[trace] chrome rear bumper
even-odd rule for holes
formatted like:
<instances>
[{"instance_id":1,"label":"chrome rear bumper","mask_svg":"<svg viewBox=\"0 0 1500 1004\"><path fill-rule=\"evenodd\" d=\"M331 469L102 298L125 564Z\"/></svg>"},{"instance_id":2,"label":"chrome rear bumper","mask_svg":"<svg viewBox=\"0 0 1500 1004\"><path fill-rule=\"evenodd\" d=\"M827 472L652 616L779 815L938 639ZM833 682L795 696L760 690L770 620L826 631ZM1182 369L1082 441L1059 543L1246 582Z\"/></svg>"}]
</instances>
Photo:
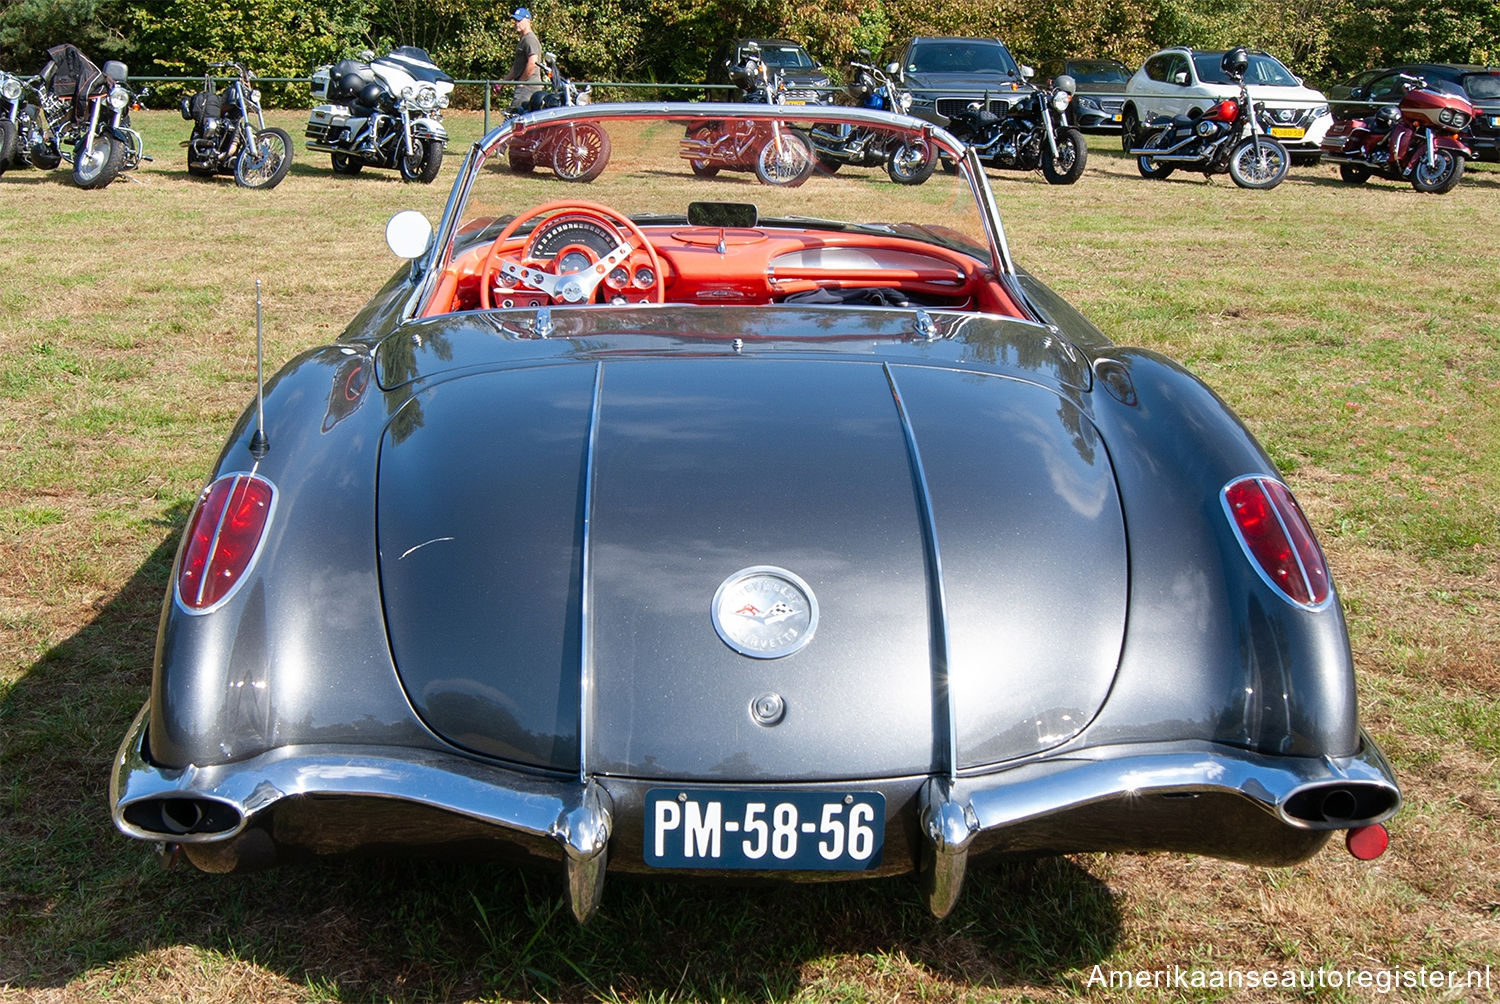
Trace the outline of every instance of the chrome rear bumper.
<instances>
[{"instance_id":1,"label":"chrome rear bumper","mask_svg":"<svg viewBox=\"0 0 1500 1004\"><path fill-rule=\"evenodd\" d=\"M917 777L856 782L851 786L881 791L889 802L884 874L920 871L932 913L945 916L957 901L970 855L1098 850L1176 850L1267 864L1288 864L1314 853L1332 831L1379 823L1397 811L1401 797L1390 768L1372 741L1363 734L1361 751L1349 758L1280 758L1218 745L1171 743L1093 748L987 773L955 778ZM282 811L305 820L350 801L433 810L433 818L458 820L453 830L427 825L396 830L363 819L352 841L326 842L314 849L393 844L440 845L462 828L466 837L528 840L564 862L572 911L583 922L598 909L607 865L622 871L645 870L639 856L645 791L671 782L613 778L563 779L528 774L441 751L389 747L309 746L276 749L236 763L167 769L150 763L145 753L149 705L137 716L116 758L109 793L116 827L133 838L185 846L197 865L231 870L250 837L267 847L301 840L289 826L267 838L265 827ZM799 873L772 873L782 878L806 878Z\"/></svg>"}]
</instances>

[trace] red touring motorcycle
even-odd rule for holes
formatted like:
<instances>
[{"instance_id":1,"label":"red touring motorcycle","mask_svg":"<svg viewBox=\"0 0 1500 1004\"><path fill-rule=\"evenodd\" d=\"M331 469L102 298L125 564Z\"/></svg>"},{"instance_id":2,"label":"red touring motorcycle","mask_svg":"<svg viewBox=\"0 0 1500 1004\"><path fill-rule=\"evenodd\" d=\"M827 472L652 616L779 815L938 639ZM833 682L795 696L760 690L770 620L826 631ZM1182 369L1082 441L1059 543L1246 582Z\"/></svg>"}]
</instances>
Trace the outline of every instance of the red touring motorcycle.
<instances>
[{"instance_id":1,"label":"red touring motorcycle","mask_svg":"<svg viewBox=\"0 0 1500 1004\"><path fill-rule=\"evenodd\" d=\"M1421 77L1404 75L1403 85L1408 89L1397 105L1383 107L1371 118L1357 118L1336 122L1321 143L1321 160L1339 165L1341 179L1352 184L1364 183L1372 174L1397 181L1408 181L1418 192L1444 194L1456 186L1462 176L1466 159L1475 155L1459 136L1473 121L1475 109L1462 91L1439 80L1430 84Z\"/></svg>"},{"instance_id":2,"label":"red touring motorcycle","mask_svg":"<svg viewBox=\"0 0 1500 1004\"><path fill-rule=\"evenodd\" d=\"M721 170L752 170L762 184L790 187L800 186L811 175L816 162L811 142L800 132L778 122L727 119L701 121L689 126L681 143L680 156L688 160L692 171L698 177L714 177ZM743 64L729 64L729 77L742 92L744 102L777 105L785 102L785 82L779 70L774 76L760 57L758 44L752 42L745 46L746 58Z\"/></svg>"},{"instance_id":3,"label":"red touring motorcycle","mask_svg":"<svg viewBox=\"0 0 1500 1004\"><path fill-rule=\"evenodd\" d=\"M611 155L611 136L602 128L587 121L550 128L546 127L527 129L519 126L507 149L508 161L511 170L519 174L531 174L537 166L550 167L559 179L572 182L591 182L603 172ZM556 54L549 52L544 55L542 72L546 87L532 95L526 110L532 111L591 103L591 86L578 87L558 70Z\"/></svg>"}]
</instances>

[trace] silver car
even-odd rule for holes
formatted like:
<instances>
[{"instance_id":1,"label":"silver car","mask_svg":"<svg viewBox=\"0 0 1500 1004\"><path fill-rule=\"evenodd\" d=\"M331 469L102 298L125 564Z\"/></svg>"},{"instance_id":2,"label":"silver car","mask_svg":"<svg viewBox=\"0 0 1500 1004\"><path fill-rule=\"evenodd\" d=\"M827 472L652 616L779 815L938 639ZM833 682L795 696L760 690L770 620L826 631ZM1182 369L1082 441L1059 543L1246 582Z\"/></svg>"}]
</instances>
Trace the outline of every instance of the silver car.
<instances>
[{"instance_id":1,"label":"silver car","mask_svg":"<svg viewBox=\"0 0 1500 1004\"><path fill-rule=\"evenodd\" d=\"M1275 865L1302 861L1338 834L1360 858L1378 855L1401 795L1387 763L1358 723L1351 649L1328 566L1290 489L1249 431L1205 384L1158 354L1115 344L1015 262L979 157L932 123L863 109L694 103L567 106L510 119L471 148L436 228L412 212L393 218L388 243L408 259L332 343L310 347L270 379L234 427L186 527L163 609L150 696L121 745L110 785L115 825L215 873L353 849L488 850L496 860L559 868L575 916L589 918L615 871L707 880L919 876L935 915L952 909L971 859L1009 854L1164 850ZM934 148L957 166L916 187L854 165L796 186L693 173L681 140L707 118L775 144L816 121ZM613 157L588 189L492 168L516 136L584 121L611 134Z\"/></svg>"},{"instance_id":2,"label":"silver car","mask_svg":"<svg viewBox=\"0 0 1500 1004\"><path fill-rule=\"evenodd\" d=\"M1239 84L1231 79L1220 66L1225 50L1197 50L1186 47L1172 47L1152 54L1130 78L1122 111L1122 145L1127 152L1141 140L1142 125L1158 119L1201 113L1219 101L1237 97ZM1268 53L1251 51L1244 80L1257 107L1264 109L1272 124L1268 132L1285 146L1296 161L1314 163L1318 160L1320 144L1333 121L1326 95L1306 86L1279 61Z\"/></svg>"}]
</instances>

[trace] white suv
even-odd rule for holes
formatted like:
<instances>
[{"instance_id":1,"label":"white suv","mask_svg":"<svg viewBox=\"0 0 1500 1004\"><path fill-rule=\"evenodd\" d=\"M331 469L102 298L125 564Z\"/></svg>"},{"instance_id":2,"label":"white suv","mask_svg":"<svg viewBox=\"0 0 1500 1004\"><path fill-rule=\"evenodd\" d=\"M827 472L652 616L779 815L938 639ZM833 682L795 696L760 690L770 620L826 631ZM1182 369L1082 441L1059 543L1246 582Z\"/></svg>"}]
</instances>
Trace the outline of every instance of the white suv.
<instances>
[{"instance_id":1,"label":"white suv","mask_svg":"<svg viewBox=\"0 0 1500 1004\"><path fill-rule=\"evenodd\" d=\"M1238 95L1238 85L1220 68L1224 50L1208 51L1174 46L1155 53L1136 71L1126 86L1126 101L1122 111L1122 144L1127 152L1141 137L1141 124L1158 118L1203 112L1215 102ZM1271 117L1270 134L1280 140L1296 162L1317 162L1322 138L1333 122L1325 94L1307 87L1274 57L1262 52L1250 52L1245 82L1252 97Z\"/></svg>"}]
</instances>

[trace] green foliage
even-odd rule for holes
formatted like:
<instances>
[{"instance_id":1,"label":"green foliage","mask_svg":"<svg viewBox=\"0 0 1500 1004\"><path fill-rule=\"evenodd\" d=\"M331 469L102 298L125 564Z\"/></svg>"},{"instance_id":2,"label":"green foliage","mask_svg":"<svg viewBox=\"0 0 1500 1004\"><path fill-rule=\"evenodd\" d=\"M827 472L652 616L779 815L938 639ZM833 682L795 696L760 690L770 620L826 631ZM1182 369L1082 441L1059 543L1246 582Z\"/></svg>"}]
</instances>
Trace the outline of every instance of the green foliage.
<instances>
[{"instance_id":1,"label":"green foliage","mask_svg":"<svg viewBox=\"0 0 1500 1004\"><path fill-rule=\"evenodd\" d=\"M96 61L130 56L132 41L121 29L125 22L127 4L122 0L8 0L0 10L0 67L23 73L35 73L46 59L46 50L54 45L69 41L79 46Z\"/></svg>"},{"instance_id":2,"label":"green foliage","mask_svg":"<svg viewBox=\"0 0 1500 1004\"><path fill-rule=\"evenodd\" d=\"M1066 55L1112 57L1134 66L1158 47L1177 43L1216 48L1238 43L1271 51L1312 82L1328 84L1369 66L1408 60L1500 62L1500 0L1051 0L822 0L531 0L535 26L546 50L556 52L566 72L579 80L701 83L717 46L739 36L782 36L798 40L835 71L861 46L888 60L916 33L1000 37L1024 63L1039 65ZM0 12L0 66L27 71L40 66L46 46L72 40L96 59L130 58L136 75L194 75L212 61L238 57L263 76L306 76L314 66L369 48L379 50L402 44L424 47L446 71L461 79L492 79L507 71L515 43L510 4L486 0L220 0L11 0ZM291 87L277 96L300 104L306 91Z\"/></svg>"}]
</instances>

